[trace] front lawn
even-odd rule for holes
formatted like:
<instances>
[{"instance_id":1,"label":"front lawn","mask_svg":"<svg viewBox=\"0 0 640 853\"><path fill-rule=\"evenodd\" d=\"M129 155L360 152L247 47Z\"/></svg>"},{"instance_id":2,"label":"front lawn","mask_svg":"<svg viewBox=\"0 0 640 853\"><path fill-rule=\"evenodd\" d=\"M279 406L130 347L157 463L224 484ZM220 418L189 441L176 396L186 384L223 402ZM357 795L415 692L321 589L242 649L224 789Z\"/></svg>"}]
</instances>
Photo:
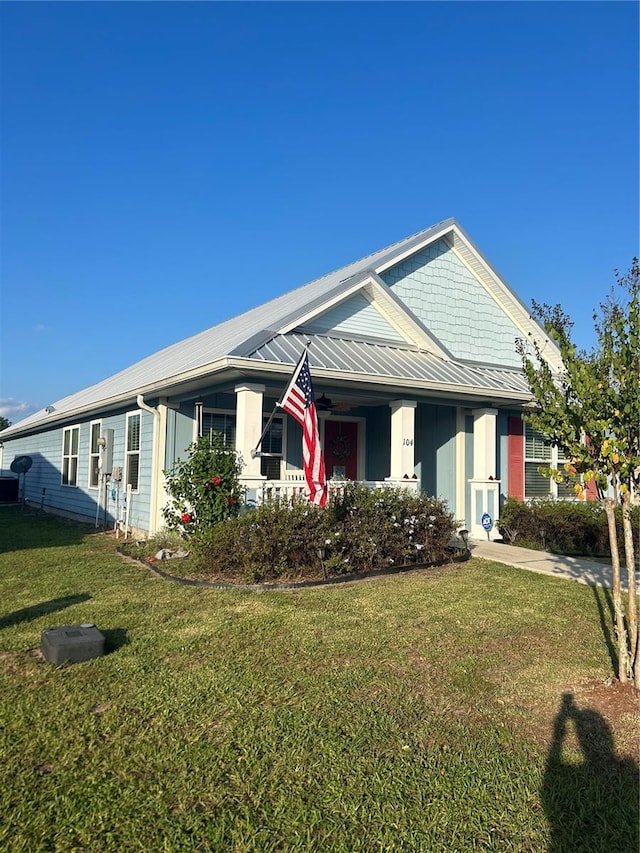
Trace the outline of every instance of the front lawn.
<instances>
[{"instance_id":1,"label":"front lawn","mask_svg":"<svg viewBox=\"0 0 640 853\"><path fill-rule=\"evenodd\" d=\"M477 559L457 565L329 587L260 593L183 586L154 577L146 568L117 554L114 540L51 518L22 515L18 507L0 510L0 848L7 851L259 851L355 853L381 851L634 851L638 848L637 717L632 694L605 683L613 670L607 592ZM81 664L54 666L38 655L41 631L48 626L94 622L107 636L108 655Z\"/></svg>"}]
</instances>

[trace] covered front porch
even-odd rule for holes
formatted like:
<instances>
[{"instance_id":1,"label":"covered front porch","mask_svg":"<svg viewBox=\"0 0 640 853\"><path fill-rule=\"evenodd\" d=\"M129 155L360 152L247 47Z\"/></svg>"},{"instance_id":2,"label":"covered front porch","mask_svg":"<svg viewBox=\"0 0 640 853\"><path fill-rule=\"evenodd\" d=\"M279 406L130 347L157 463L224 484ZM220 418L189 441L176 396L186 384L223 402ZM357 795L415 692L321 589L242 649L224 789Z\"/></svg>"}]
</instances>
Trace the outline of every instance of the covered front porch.
<instances>
[{"instance_id":1,"label":"covered front porch","mask_svg":"<svg viewBox=\"0 0 640 853\"><path fill-rule=\"evenodd\" d=\"M499 516L500 490L498 447L498 410L494 408L475 408L441 400L372 397L359 401L353 394L349 405L336 393L337 404L328 411L319 406L319 426L330 495L342 491L346 482L360 483L367 488L402 488L444 499L461 527L466 527L473 536L487 538L481 517L488 513L495 523ZM276 442L265 442L255 453L256 436L260 434L265 422L265 386L255 383L236 385L236 421L235 444L244 461L241 480L247 491L248 505L258 505L271 495L285 499L304 494L306 489L301 458L302 435L297 424L283 414ZM317 398L323 401L325 389L333 396L335 392L320 385Z\"/></svg>"}]
</instances>

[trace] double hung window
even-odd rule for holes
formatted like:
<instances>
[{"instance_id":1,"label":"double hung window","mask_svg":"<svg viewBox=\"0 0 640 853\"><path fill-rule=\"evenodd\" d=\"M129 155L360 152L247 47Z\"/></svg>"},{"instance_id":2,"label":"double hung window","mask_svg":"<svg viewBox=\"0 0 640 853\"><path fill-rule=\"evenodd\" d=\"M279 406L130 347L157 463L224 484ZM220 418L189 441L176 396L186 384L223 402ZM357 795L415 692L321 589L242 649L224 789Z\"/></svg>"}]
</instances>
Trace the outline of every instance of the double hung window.
<instances>
[{"instance_id":1,"label":"double hung window","mask_svg":"<svg viewBox=\"0 0 640 853\"><path fill-rule=\"evenodd\" d=\"M63 433L62 475L61 481L63 486L77 486L78 470L79 440L80 426L64 428Z\"/></svg>"},{"instance_id":2,"label":"double hung window","mask_svg":"<svg viewBox=\"0 0 640 853\"><path fill-rule=\"evenodd\" d=\"M573 497L572 489L563 483L559 484L552 479L539 472L537 468L562 468L565 460L559 453L558 448L552 446L542 434L532 428L529 424L525 424L525 499L548 497L559 498Z\"/></svg>"},{"instance_id":3,"label":"double hung window","mask_svg":"<svg viewBox=\"0 0 640 853\"><path fill-rule=\"evenodd\" d=\"M260 458L261 474L269 479L280 479L281 473L281 462L283 454L283 441L284 423L282 418L274 417L262 441L260 450L264 455ZM202 435L211 439L215 433L221 438L224 447L234 449L236 438L236 413L212 411L204 411L202 421ZM268 417L263 417L263 430L267 423Z\"/></svg>"},{"instance_id":4,"label":"double hung window","mask_svg":"<svg viewBox=\"0 0 640 853\"><path fill-rule=\"evenodd\" d=\"M262 454L269 454L261 456L261 474L269 479L274 480L280 479L281 475L281 463L283 452L283 418L274 418L271 423L262 441L261 448ZM268 418L263 418L263 430L266 425Z\"/></svg>"},{"instance_id":5,"label":"double hung window","mask_svg":"<svg viewBox=\"0 0 640 853\"><path fill-rule=\"evenodd\" d=\"M97 488L99 484L99 449L98 440L101 434L101 421L93 421L90 425L89 460L89 488Z\"/></svg>"},{"instance_id":6,"label":"double hung window","mask_svg":"<svg viewBox=\"0 0 640 853\"><path fill-rule=\"evenodd\" d=\"M137 491L139 487L140 463L141 431L141 413L127 413L126 435L125 485L131 486L132 491Z\"/></svg>"}]
</instances>

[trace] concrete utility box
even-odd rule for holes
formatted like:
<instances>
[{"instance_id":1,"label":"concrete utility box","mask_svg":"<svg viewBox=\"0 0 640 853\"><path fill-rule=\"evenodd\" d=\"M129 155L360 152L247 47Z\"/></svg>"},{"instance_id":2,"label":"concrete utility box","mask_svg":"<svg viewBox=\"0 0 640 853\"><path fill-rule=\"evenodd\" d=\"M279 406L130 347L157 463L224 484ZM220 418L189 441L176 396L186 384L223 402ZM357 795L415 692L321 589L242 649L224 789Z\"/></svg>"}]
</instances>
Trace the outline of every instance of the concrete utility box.
<instances>
[{"instance_id":1,"label":"concrete utility box","mask_svg":"<svg viewBox=\"0 0 640 853\"><path fill-rule=\"evenodd\" d=\"M74 663L96 658L104 655L105 637L93 624L82 624L80 625L66 626L44 629L41 636L41 650L46 661L56 664L67 662Z\"/></svg>"}]
</instances>

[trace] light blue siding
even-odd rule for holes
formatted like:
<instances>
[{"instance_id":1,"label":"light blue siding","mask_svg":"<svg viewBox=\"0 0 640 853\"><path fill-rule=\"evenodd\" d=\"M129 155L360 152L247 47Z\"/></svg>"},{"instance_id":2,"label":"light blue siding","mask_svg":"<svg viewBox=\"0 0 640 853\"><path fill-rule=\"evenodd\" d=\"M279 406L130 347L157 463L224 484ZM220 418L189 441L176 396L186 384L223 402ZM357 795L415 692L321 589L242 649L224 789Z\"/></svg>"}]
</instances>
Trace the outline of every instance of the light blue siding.
<instances>
[{"instance_id":1,"label":"light blue siding","mask_svg":"<svg viewBox=\"0 0 640 853\"><path fill-rule=\"evenodd\" d=\"M382 278L450 352L456 358L520 368L521 362L515 351L515 341L522 333L446 243L441 240L382 274Z\"/></svg>"},{"instance_id":2,"label":"light blue siding","mask_svg":"<svg viewBox=\"0 0 640 853\"><path fill-rule=\"evenodd\" d=\"M419 403L417 407L415 432L416 444L416 464L420 466L422 490L429 495L446 500L449 509L455 512L456 500L456 408L451 406L424 404Z\"/></svg>"},{"instance_id":3,"label":"light blue siding","mask_svg":"<svg viewBox=\"0 0 640 853\"><path fill-rule=\"evenodd\" d=\"M62 485L63 426L34 435L4 442L3 463L9 469L12 460L19 455L29 455L34 463L25 478L25 496L27 501L48 510L76 517L89 523L97 521L102 527L105 495L96 488L89 488L90 438L90 423L98 418L94 416L68 425L79 427L79 441L77 486ZM148 413L142 411L139 481L139 490L132 495L130 525L148 530L151 487L151 471L153 446L153 417ZM101 433L108 429L114 430L113 464L125 470L126 413L122 412L101 418ZM107 505L107 526L112 526L116 516L117 491L114 481L106 491ZM119 497L120 506L124 503L125 488L122 484Z\"/></svg>"},{"instance_id":4,"label":"light blue siding","mask_svg":"<svg viewBox=\"0 0 640 853\"><path fill-rule=\"evenodd\" d=\"M365 479L380 481L390 476L391 413L390 407L386 405L362 410L366 415L366 444Z\"/></svg>"},{"instance_id":5,"label":"light blue siding","mask_svg":"<svg viewBox=\"0 0 640 853\"><path fill-rule=\"evenodd\" d=\"M310 323L304 326L304 331L319 333L330 331L347 335L351 334L359 337L376 338L400 342L404 340L400 334L379 312L369 301L365 296L359 293L316 318Z\"/></svg>"}]
</instances>

